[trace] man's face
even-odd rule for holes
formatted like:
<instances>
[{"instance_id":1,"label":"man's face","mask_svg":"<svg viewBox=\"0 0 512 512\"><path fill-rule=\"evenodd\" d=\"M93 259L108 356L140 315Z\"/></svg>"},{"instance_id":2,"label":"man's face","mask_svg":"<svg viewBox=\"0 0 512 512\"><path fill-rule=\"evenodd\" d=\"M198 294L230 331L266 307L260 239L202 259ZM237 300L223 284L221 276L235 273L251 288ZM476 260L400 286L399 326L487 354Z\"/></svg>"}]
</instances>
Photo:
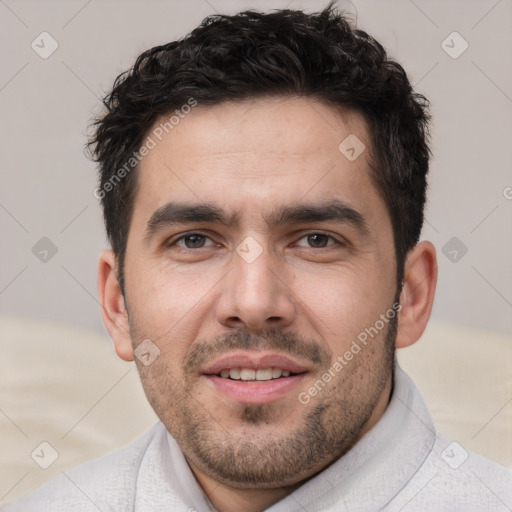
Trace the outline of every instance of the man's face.
<instances>
[{"instance_id":1,"label":"man's face","mask_svg":"<svg viewBox=\"0 0 512 512\"><path fill-rule=\"evenodd\" d=\"M145 392L156 413L180 445L192 469L235 487L258 488L292 485L316 473L345 452L378 419L387 404L391 383L394 332L390 323L381 320L396 299L396 274L392 230L385 204L369 177L370 137L361 115L340 112L322 103L298 98L281 98L195 108L149 152L141 164L125 259L126 299L133 347L148 338L161 352L149 366L137 361ZM350 146L341 152L338 145L353 133L367 148L353 161ZM361 349L345 356L355 341ZM367 332L367 344L362 344L358 335Z\"/></svg>"}]
</instances>

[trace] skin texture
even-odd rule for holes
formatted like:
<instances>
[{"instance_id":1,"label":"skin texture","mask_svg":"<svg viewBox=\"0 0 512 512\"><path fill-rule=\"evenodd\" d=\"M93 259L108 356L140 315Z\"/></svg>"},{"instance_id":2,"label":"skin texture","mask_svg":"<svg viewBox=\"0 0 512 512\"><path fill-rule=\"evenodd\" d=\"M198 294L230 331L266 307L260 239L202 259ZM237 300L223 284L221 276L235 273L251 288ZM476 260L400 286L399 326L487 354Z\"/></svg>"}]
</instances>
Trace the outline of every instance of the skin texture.
<instances>
[{"instance_id":1,"label":"skin texture","mask_svg":"<svg viewBox=\"0 0 512 512\"><path fill-rule=\"evenodd\" d=\"M207 107L198 106L152 149L141 163L125 261L126 297L122 296L116 276L115 257L109 250L100 256L98 281L104 321L121 359L133 360L135 347L148 338L160 351L160 356L147 366L136 360L148 401L181 447L190 466L214 506L221 511L262 511L344 454L382 416L391 395L393 348L408 346L421 336L431 311L436 279L435 248L428 242L419 243L408 255L402 291L397 289L392 227L384 202L370 179L371 142L364 119L356 112L342 112L320 102L302 98L273 98ZM302 375L284 395L265 403L235 400L220 391L205 374L205 368L223 355L237 352L256 359L269 354L285 355L303 368ZM392 307L399 294L401 306L397 326L388 322L306 405L299 400L350 347L359 334L373 325ZM359 213L366 226L339 219L309 221L298 219L277 223L279 209L290 207L320 207L337 201ZM214 205L226 215L224 220L171 223L156 220L155 212L168 203ZM350 134L355 134L367 148L355 161L349 161L337 147ZM194 233L201 236L178 240L181 235ZM251 262L240 255L258 256Z\"/></svg>"}]
</instances>

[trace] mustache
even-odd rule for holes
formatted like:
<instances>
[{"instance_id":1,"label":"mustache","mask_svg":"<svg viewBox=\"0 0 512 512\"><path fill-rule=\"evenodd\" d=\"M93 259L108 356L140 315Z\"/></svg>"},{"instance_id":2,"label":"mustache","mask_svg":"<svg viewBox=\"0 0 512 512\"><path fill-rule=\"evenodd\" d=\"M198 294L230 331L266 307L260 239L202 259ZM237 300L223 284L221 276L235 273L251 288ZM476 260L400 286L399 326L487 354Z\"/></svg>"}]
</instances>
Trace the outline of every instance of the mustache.
<instances>
[{"instance_id":1,"label":"mustache","mask_svg":"<svg viewBox=\"0 0 512 512\"><path fill-rule=\"evenodd\" d=\"M227 352L238 349L259 351L268 350L275 350L310 362L320 367L329 366L331 359L331 354L323 347L313 340L307 340L291 332L286 332L276 329L271 329L259 334L253 333L243 328L236 331L217 336L211 340L199 340L187 350L181 368L187 373L192 373L206 363L217 357L221 356Z\"/></svg>"}]
</instances>

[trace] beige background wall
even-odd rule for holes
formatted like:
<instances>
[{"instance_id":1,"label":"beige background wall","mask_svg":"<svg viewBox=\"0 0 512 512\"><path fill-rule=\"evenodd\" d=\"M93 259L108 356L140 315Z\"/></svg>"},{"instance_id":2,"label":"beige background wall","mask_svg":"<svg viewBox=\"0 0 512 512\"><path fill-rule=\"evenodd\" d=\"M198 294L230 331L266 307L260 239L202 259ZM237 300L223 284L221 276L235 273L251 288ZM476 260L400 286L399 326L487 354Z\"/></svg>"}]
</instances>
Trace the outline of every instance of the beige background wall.
<instances>
[{"instance_id":1,"label":"beige background wall","mask_svg":"<svg viewBox=\"0 0 512 512\"><path fill-rule=\"evenodd\" d=\"M130 66L142 50L184 35L210 13L235 11L251 7L264 10L285 7L317 10L327 3L323 1L194 0L182 1L45 1L1 0L0 5L0 106L1 117L0 152L0 306L2 313L65 321L102 330L95 284L97 254L105 245L99 206L92 193L95 187L95 167L83 155L87 122L119 72ZM371 33L404 65L417 89L432 101L434 158L431 170L430 198L423 237L432 240L438 249L440 276L434 314L435 318L512 333L512 59L511 0L391 1L338 1L338 5L356 17L359 27ZM32 40L39 53L49 52L54 44L42 31L48 32L59 46L46 60L31 48Z\"/></svg>"}]
</instances>

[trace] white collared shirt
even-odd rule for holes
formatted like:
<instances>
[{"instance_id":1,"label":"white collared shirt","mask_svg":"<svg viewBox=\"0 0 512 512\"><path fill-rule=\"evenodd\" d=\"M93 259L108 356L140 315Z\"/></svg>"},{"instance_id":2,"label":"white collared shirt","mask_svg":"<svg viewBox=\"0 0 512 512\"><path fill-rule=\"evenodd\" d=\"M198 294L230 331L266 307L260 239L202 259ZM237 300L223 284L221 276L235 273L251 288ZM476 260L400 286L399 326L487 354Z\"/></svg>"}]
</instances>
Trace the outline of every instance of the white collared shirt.
<instances>
[{"instance_id":1,"label":"white collared shirt","mask_svg":"<svg viewBox=\"0 0 512 512\"><path fill-rule=\"evenodd\" d=\"M512 471L470 452L436 432L426 407L416 387L407 375L396 366L392 397L382 417L345 455L286 497L268 508L266 512L370 512L375 511L398 512L490 512L512 511ZM0 508L2 512L158 512L210 512L214 510L196 480L176 442L162 424L158 423L130 444L98 459L85 463L45 484L22 499Z\"/></svg>"}]
</instances>

